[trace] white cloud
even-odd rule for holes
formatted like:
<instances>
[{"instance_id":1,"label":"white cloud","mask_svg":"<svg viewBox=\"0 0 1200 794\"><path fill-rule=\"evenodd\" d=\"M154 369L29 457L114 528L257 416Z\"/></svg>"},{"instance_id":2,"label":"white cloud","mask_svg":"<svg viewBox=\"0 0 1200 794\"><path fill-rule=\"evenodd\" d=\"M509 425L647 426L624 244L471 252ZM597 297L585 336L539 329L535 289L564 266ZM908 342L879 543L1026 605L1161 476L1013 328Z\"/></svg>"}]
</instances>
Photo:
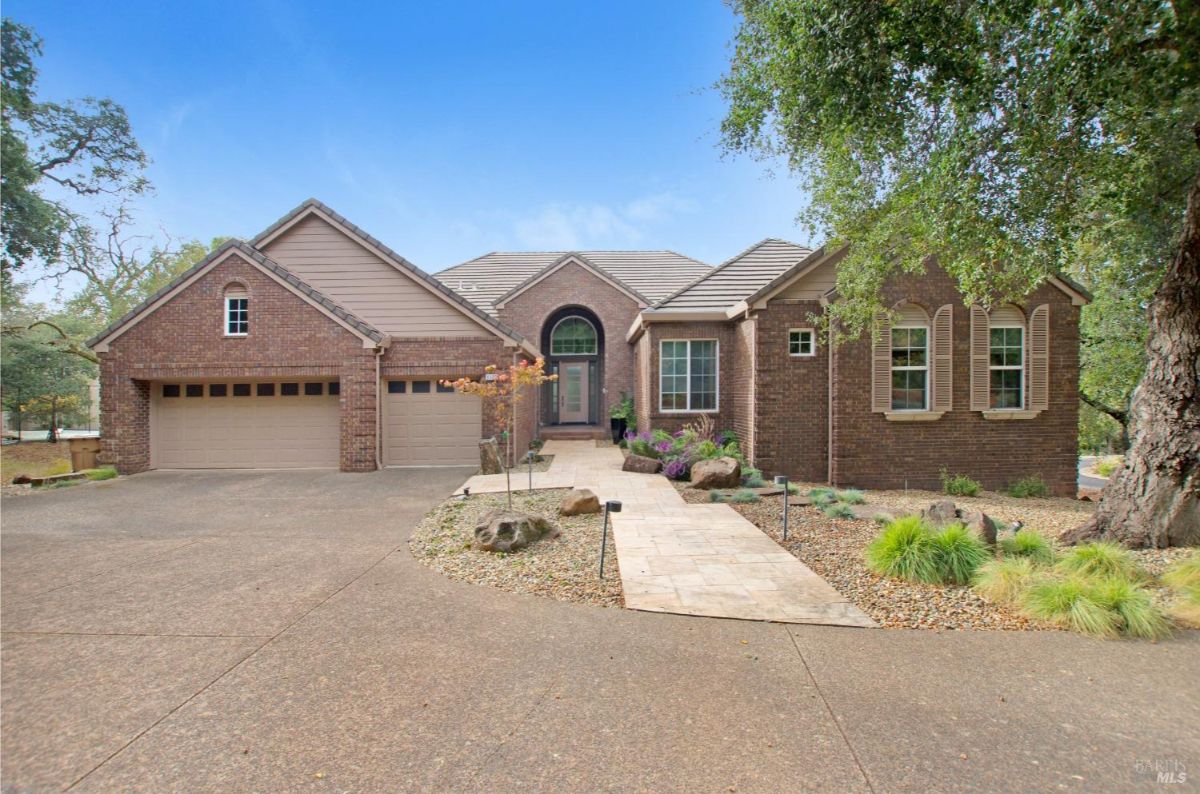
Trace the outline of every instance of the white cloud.
<instances>
[{"instance_id":1,"label":"white cloud","mask_svg":"<svg viewBox=\"0 0 1200 794\"><path fill-rule=\"evenodd\" d=\"M521 246L537 250L577 250L593 248L617 248L636 244L646 238L650 226L664 222L679 214L695 211L698 207L696 202L667 192L639 198L617 207L600 204L573 205L557 203L543 206L529 216L517 218L514 224L514 233Z\"/></svg>"}]
</instances>

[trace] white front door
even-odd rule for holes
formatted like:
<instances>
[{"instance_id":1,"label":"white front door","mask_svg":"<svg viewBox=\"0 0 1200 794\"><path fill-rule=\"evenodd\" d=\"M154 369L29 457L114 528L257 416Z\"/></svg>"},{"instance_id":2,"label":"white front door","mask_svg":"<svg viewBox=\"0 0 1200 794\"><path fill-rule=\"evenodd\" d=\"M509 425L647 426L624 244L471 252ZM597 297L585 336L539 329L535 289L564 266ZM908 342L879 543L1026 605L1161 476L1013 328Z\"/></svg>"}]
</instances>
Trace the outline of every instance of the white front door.
<instances>
[{"instance_id":1,"label":"white front door","mask_svg":"<svg viewBox=\"0 0 1200 794\"><path fill-rule=\"evenodd\" d=\"M580 363L563 363L560 368L559 401L559 422L564 423L587 423L589 419L588 380L588 362Z\"/></svg>"}]
</instances>

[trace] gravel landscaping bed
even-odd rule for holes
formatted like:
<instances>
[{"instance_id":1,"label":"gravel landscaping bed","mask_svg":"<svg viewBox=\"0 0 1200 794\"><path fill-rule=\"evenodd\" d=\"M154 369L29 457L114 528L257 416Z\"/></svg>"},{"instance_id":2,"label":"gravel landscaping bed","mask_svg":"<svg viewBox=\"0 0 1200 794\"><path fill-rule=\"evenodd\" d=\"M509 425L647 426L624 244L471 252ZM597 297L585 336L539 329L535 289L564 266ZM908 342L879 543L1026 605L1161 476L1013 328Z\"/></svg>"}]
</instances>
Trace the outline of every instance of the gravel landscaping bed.
<instances>
[{"instance_id":1,"label":"gravel landscaping bed","mask_svg":"<svg viewBox=\"0 0 1200 794\"><path fill-rule=\"evenodd\" d=\"M562 531L558 538L547 538L509 555L471 549L476 524L481 516L494 509L507 507L506 494L477 494L465 499L450 499L435 508L418 525L410 542L410 549L416 558L452 579L494 587L510 592L538 595L559 600L622 608L623 600L618 563L610 527L605 564L605 580L597 579L603 519L601 514L566 517L558 516L558 508L569 489L513 492L513 509L545 517Z\"/></svg>"}]
</instances>

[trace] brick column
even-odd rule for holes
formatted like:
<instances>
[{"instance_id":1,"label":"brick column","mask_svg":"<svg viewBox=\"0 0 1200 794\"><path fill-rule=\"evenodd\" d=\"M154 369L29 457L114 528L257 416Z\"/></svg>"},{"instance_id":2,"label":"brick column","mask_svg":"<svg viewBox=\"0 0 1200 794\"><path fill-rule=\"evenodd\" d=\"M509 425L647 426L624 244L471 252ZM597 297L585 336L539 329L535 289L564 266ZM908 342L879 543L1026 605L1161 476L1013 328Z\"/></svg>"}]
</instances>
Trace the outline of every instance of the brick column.
<instances>
[{"instance_id":1,"label":"brick column","mask_svg":"<svg viewBox=\"0 0 1200 794\"><path fill-rule=\"evenodd\" d=\"M344 361L340 378L340 430L341 434L340 467L342 471L353 472L371 471L376 469L376 445L377 441L375 357L372 351L364 351L362 355L357 355Z\"/></svg>"},{"instance_id":2,"label":"brick column","mask_svg":"<svg viewBox=\"0 0 1200 794\"><path fill-rule=\"evenodd\" d=\"M121 474L132 474L148 470L150 466L150 384L146 381L138 381L118 373L118 363L103 355L100 368L101 426L101 452L98 460L103 464L115 466Z\"/></svg>"}]
</instances>

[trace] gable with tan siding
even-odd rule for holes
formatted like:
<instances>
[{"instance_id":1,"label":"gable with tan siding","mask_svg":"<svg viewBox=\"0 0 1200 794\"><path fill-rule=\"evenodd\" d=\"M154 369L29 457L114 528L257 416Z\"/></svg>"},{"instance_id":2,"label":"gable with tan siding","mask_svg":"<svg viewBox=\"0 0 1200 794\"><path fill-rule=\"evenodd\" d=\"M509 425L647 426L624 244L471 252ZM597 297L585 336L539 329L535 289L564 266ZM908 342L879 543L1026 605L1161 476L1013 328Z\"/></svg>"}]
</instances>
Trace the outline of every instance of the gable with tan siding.
<instances>
[{"instance_id":1,"label":"gable with tan siding","mask_svg":"<svg viewBox=\"0 0 1200 794\"><path fill-rule=\"evenodd\" d=\"M264 246L263 252L322 292L385 332L395 337L463 338L487 336L490 332L407 275L391 265L320 217L309 215Z\"/></svg>"}]
</instances>

